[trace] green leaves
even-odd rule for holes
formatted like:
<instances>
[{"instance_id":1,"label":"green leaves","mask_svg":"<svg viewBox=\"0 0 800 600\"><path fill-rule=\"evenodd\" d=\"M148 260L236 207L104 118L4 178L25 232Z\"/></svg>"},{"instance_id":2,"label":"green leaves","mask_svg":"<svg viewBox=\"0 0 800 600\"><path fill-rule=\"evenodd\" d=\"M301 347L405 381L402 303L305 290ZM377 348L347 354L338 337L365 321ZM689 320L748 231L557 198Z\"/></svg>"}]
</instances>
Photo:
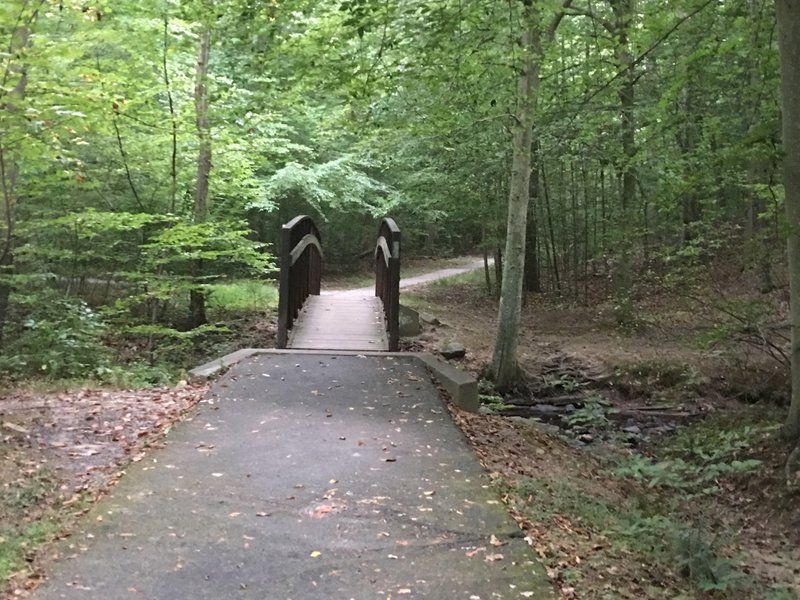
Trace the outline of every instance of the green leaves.
<instances>
[{"instance_id":1,"label":"green leaves","mask_svg":"<svg viewBox=\"0 0 800 600\"><path fill-rule=\"evenodd\" d=\"M284 199L296 198L308 203L325 219L334 212L356 208L375 216L385 213L382 200L392 191L388 186L364 171L371 166L368 161L362 161L346 156L326 163L307 165L291 162L274 174L266 183L263 198L250 204L251 208L262 210L271 210Z\"/></svg>"},{"instance_id":2,"label":"green leaves","mask_svg":"<svg viewBox=\"0 0 800 600\"><path fill-rule=\"evenodd\" d=\"M244 222L217 222L199 223L178 223L154 235L148 243L142 246L145 252L145 264L156 272L165 268L175 271L186 268L191 262L201 260L206 262L209 272L218 275L251 274L260 275L275 269L270 255L262 251L266 244L254 242L248 239L249 232Z\"/></svg>"}]
</instances>

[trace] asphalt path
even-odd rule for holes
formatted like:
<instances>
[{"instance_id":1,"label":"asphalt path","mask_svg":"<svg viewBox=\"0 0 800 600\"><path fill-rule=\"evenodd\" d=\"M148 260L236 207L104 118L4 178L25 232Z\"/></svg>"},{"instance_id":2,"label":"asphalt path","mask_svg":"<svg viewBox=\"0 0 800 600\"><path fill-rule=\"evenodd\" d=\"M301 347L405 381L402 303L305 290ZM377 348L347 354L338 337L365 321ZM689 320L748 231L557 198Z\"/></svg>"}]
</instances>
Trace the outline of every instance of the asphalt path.
<instances>
[{"instance_id":1,"label":"asphalt path","mask_svg":"<svg viewBox=\"0 0 800 600\"><path fill-rule=\"evenodd\" d=\"M347 356L320 354L259 355L240 363L219 379L195 412L169 432L164 447L150 451L142 461L132 464L118 485L86 515L79 530L56 548L60 555L44 584L32 596L35 600L228 599L383 599L415 598L481 600L555 597L544 574L452 419L425 369L413 357Z\"/></svg>"}]
</instances>

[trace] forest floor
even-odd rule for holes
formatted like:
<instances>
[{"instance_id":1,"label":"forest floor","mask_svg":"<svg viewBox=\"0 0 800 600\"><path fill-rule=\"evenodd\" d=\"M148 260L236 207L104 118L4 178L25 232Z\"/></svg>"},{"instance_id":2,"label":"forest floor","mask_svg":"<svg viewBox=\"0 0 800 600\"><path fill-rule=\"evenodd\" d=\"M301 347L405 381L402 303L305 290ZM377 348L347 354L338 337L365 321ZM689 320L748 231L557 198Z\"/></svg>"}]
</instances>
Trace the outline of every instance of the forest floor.
<instances>
[{"instance_id":1,"label":"forest floor","mask_svg":"<svg viewBox=\"0 0 800 600\"><path fill-rule=\"evenodd\" d=\"M774 406L786 393L785 368L740 345L726 352L702 350L695 340L715 317L706 310L653 289L639 291L637 326L622 333L615 325L611 303L598 282L590 307L546 295L530 295L524 312L520 354L529 381L515 393L502 398L482 381L483 414L452 413L495 481L510 512L527 533L562 598L759 598L779 600L800 597L800 503L783 475L786 450L776 435L783 412ZM24 598L48 570L48 542L68 535L75 520L117 480L128 463L139 460L205 394L205 386L181 382L174 387L142 390L80 389L40 391L30 387L4 394L0 406L0 563L0 597ZM447 342L458 341L468 348L461 365L481 377L489 364L496 302L483 291L479 273L403 291L403 302L435 317L418 337L406 340L407 349L437 351ZM231 323L242 334L239 346L272 346L275 332L273 318L243 315Z\"/></svg>"},{"instance_id":2,"label":"forest floor","mask_svg":"<svg viewBox=\"0 0 800 600\"><path fill-rule=\"evenodd\" d=\"M528 383L503 398L482 381L483 415L452 412L488 470L494 475L512 514L535 541L533 545L563 598L753 598L777 600L800 597L800 508L796 486L789 489L784 468L787 451L778 434L788 387L785 368L742 339L724 349L702 347L697 341L719 318L713 308L642 286L637 304L638 323L623 334L615 323L612 303L596 288L591 307L546 295L530 294L524 311L519 352ZM404 303L435 318L418 337L406 340L406 349L434 351L455 340L468 349L461 365L479 377L485 374L491 359L496 303L482 288L482 274L405 292Z\"/></svg>"}]
</instances>

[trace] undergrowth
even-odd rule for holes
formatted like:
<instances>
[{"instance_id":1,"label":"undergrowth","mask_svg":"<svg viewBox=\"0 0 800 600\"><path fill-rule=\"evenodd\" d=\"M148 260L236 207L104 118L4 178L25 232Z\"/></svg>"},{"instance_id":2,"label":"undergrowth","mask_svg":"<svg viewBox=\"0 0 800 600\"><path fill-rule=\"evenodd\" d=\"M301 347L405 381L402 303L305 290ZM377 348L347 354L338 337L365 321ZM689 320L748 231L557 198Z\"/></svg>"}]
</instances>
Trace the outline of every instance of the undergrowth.
<instances>
[{"instance_id":1,"label":"undergrowth","mask_svg":"<svg viewBox=\"0 0 800 600\"><path fill-rule=\"evenodd\" d=\"M526 478L513 489L519 499L518 508L529 518L535 521L568 520L572 527L586 532L589 537L604 536L610 543L613 551L634 554L635 559L652 566L653 573L661 572L665 579L675 576L683 577L701 592L715 591L729 598L735 598L738 591L754 585L738 567L738 559L727 555L728 536L711 533L695 523L682 521L661 512L658 508L664 506L656 498L634 497L613 501L590 494L574 483L567 481L547 481L542 479ZM665 598L673 597L667 586L660 590Z\"/></svg>"},{"instance_id":2,"label":"undergrowth","mask_svg":"<svg viewBox=\"0 0 800 600\"><path fill-rule=\"evenodd\" d=\"M13 574L26 568L28 560L36 546L52 538L60 528L60 522L50 504L53 497L57 496L59 484L55 476L46 469L41 468L4 484L0 491L0 581L5 581ZM10 464L7 468L16 468L16 465ZM5 462L14 458L6 457ZM26 516L20 519L21 514Z\"/></svg>"}]
</instances>

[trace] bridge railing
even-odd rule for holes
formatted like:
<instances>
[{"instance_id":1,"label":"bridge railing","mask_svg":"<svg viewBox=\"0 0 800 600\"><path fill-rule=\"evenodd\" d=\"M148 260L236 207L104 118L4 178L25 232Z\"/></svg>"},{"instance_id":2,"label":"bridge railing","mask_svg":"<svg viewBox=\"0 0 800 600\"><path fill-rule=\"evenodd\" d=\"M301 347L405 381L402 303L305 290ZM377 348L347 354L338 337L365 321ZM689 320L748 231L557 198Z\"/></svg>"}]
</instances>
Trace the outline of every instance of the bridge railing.
<instances>
[{"instance_id":1,"label":"bridge railing","mask_svg":"<svg viewBox=\"0 0 800 600\"><path fill-rule=\"evenodd\" d=\"M303 304L309 295L319 295L320 291L322 252L320 234L312 219L302 214L282 226L281 239L277 348L287 348L288 334Z\"/></svg>"},{"instance_id":2,"label":"bridge railing","mask_svg":"<svg viewBox=\"0 0 800 600\"><path fill-rule=\"evenodd\" d=\"M383 304L390 351L397 351L399 347L399 309L400 253L401 231L392 218L384 218L381 223L378 234L375 250L376 284L375 289L375 295L381 298Z\"/></svg>"}]
</instances>

